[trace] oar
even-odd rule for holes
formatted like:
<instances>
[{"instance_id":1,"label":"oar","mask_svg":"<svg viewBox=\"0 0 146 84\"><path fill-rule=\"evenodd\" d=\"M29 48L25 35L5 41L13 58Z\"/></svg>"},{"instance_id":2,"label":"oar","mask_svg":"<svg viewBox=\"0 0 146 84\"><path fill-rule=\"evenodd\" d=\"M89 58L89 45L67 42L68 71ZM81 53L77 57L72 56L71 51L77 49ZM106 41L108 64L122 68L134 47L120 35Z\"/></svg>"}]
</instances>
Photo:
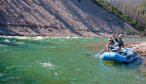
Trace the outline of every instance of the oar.
<instances>
[{"instance_id":1,"label":"oar","mask_svg":"<svg viewBox=\"0 0 146 84\"><path fill-rule=\"evenodd\" d=\"M103 51L102 49L99 53L101 54L105 52L104 48Z\"/></svg>"},{"instance_id":2,"label":"oar","mask_svg":"<svg viewBox=\"0 0 146 84\"><path fill-rule=\"evenodd\" d=\"M146 54L141 54L142 57L146 57Z\"/></svg>"}]
</instances>

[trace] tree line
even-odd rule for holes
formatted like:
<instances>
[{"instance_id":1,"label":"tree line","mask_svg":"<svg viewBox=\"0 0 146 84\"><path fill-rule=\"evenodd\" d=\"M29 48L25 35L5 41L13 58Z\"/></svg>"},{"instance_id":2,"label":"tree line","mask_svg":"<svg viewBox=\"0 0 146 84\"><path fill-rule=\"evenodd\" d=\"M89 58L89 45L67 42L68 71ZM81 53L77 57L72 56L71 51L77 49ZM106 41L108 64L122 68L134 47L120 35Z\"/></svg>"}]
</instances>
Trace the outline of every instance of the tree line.
<instances>
[{"instance_id":1,"label":"tree line","mask_svg":"<svg viewBox=\"0 0 146 84\"><path fill-rule=\"evenodd\" d=\"M134 27L141 31L142 31L146 30L146 0L96 0L97 4L98 3L105 8L111 11L112 12L113 12L125 19L127 21Z\"/></svg>"}]
</instances>

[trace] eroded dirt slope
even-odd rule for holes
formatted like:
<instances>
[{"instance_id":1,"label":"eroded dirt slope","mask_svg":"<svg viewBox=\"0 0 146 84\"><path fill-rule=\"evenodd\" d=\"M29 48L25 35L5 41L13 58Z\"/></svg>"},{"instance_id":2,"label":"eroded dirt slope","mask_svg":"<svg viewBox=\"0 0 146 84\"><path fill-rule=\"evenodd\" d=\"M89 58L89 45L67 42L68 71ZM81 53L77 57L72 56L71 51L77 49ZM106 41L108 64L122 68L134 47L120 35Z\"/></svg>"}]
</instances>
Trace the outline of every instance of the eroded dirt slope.
<instances>
[{"instance_id":1,"label":"eroded dirt slope","mask_svg":"<svg viewBox=\"0 0 146 84\"><path fill-rule=\"evenodd\" d=\"M110 34L108 33L115 32L121 33L132 32L137 32L135 29L114 14L108 12L101 7L96 4L95 4L90 0L81 0L81 2L78 2L78 0L1 0L0 3L0 34L5 35L20 35L33 36L38 35L59 36L104 36L105 33Z\"/></svg>"}]
</instances>

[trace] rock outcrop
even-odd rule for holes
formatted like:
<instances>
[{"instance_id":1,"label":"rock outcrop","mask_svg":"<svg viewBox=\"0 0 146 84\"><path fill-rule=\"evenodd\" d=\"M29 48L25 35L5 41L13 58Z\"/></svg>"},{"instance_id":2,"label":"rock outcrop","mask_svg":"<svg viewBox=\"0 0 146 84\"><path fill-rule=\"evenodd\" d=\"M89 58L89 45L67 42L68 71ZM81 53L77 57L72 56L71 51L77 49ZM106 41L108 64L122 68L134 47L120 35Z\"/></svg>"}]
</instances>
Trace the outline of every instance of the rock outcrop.
<instances>
[{"instance_id":1,"label":"rock outcrop","mask_svg":"<svg viewBox=\"0 0 146 84\"><path fill-rule=\"evenodd\" d=\"M18 35L35 36L39 35L58 36L103 36L107 33L108 34L114 32L123 33L127 33L132 32L137 33L138 31L136 30L126 22L114 14L108 12L103 8L96 4L91 1L93 0L1 0L0 3L0 34L3 35Z\"/></svg>"}]
</instances>

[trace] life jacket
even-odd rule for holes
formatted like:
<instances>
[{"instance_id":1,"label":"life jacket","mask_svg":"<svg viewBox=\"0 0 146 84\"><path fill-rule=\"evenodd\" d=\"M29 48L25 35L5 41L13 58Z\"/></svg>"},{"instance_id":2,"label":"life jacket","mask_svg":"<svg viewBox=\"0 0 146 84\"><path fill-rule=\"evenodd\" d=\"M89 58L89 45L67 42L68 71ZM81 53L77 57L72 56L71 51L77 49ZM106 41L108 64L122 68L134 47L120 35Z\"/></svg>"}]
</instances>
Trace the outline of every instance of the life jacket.
<instances>
[{"instance_id":1,"label":"life jacket","mask_svg":"<svg viewBox=\"0 0 146 84\"><path fill-rule=\"evenodd\" d=\"M115 41L115 47L118 46L120 46L118 47L124 46L124 42L120 39L115 39L116 43Z\"/></svg>"}]
</instances>

